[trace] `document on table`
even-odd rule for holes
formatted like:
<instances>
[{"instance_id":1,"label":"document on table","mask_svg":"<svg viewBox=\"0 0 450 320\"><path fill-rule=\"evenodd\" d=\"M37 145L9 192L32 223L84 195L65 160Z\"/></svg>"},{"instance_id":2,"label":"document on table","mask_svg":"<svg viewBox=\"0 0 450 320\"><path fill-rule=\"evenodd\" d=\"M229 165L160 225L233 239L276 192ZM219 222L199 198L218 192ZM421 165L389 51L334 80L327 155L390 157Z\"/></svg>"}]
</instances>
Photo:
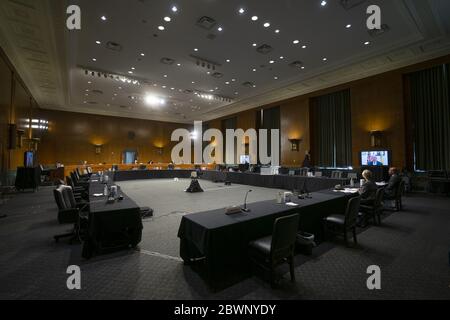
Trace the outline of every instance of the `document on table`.
<instances>
[{"instance_id":1,"label":"document on table","mask_svg":"<svg viewBox=\"0 0 450 320\"><path fill-rule=\"evenodd\" d=\"M358 193L359 189L355 188L346 188L342 190L334 190L334 192L339 192L351 194L349 193Z\"/></svg>"},{"instance_id":2,"label":"document on table","mask_svg":"<svg viewBox=\"0 0 450 320\"><path fill-rule=\"evenodd\" d=\"M105 195L102 193L97 193L92 195L95 197L101 197Z\"/></svg>"},{"instance_id":3,"label":"document on table","mask_svg":"<svg viewBox=\"0 0 450 320\"><path fill-rule=\"evenodd\" d=\"M299 205L299 204L291 202L286 202L288 203L284 203L288 206L290 206L294 207Z\"/></svg>"}]
</instances>

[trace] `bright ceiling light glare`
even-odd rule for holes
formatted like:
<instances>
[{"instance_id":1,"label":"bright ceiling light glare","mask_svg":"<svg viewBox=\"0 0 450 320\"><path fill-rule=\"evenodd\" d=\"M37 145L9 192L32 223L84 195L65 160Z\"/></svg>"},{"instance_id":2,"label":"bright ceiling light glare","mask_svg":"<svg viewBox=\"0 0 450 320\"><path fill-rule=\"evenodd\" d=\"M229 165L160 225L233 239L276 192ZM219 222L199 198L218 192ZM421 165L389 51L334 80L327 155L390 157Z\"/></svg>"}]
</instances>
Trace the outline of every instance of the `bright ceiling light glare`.
<instances>
[{"instance_id":1,"label":"bright ceiling light glare","mask_svg":"<svg viewBox=\"0 0 450 320\"><path fill-rule=\"evenodd\" d=\"M253 43L252 46L255 47L257 46L257 43Z\"/></svg>"},{"instance_id":2,"label":"bright ceiling light glare","mask_svg":"<svg viewBox=\"0 0 450 320\"><path fill-rule=\"evenodd\" d=\"M218 27L217 31L218 30L220 32L224 31L223 30L223 28L222 27Z\"/></svg>"},{"instance_id":3,"label":"bright ceiling light glare","mask_svg":"<svg viewBox=\"0 0 450 320\"><path fill-rule=\"evenodd\" d=\"M371 42L367 41L363 44L366 45L370 45L370 43Z\"/></svg>"},{"instance_id":4,"label":"bright ceiling light glare","mask_svg":"<svg viewBox=\"0 0 450 320\"><path fill-rule=\"evenodd\" d=\"M96 62L98 60L95 58L93 58L92 61Z\"/></svg>"},{"instance_id":5,"label":"bright ceiling light glare","mask_svg":"<svg viewBox=\"0 0 450 320\"><path fill-rule=\"evenodd\" d=\"M101 41L96 41L96 44L100 45L101 43Z\"/></svg>"},{"instance_id":6,"label":"bright ceiling light glare","mask_svg":"<svg viewBox=\"0 0 450 320\"><path fill-rule=\"evenodd\" d=\"M165 104L165 100L157 97L153 95L149 95L149 94L144 97L144 99L145 103L150 106L164 105Z\"/></svg>"},{"instance_id":7,"label":"bright ceiling light glare","mask_svg":"<svg viewBox=\"0 0 450 320\"><path fill-rule=\"evenodd\" d=\"M280 33L280 31L281 30L277 29L276 28L275 33L279 34L277 33Z\"/></svg>"},{"instance_id":8,"label":"bright ceiling light glare","mask_svg":"<svg viewBox=\"0 0 450 320\"><path fill-rule=\"evenodd\" d=\"M323 7L327 5L327 1L321 1L320 5Z\"/></svg>"},{"instance_id":9,"label":"bright ceiling light glare","mask_svg":"<svg viewBox=\"0 0 450 320\"><path fill-rule=\"evenodd\" d=\"M229 59L227 59L226 62L229 63L232 61Z\"/></svg>"},{"instance_id":10,"label":"bright ceiling light glare","mask_svg":"<svg viewBox=\"0 0 450 320\"><path fill-rule=\"evenodd\" d=\"M251 20L253 21L257 21L258 20L258 16L252 16Z\"/></svg>"},{"instance_id":11,"label":"bright ceiling light glare","mask_svg":"<svg viewBox=\"0 0 450 320\"><path fill-rule=\"evenodd\" d=\"M304 45L303 44L302 49L306 49L307 47L308 46Z\"/></svg>"},{"instance_id":12,"label":"bright ceiling light glare","mask_svg":"<svg viewBox=\"0 0 450 320\"><path fill-rule=\"evenodd\" d=\"M325 61L329 60L325 57L321 60Z\"/></svg>"},{"instance_id":13,"label":"bright ceiling light glare","mask_svg":"<svg viewBox=\"0 0 450 320\"><path fill-rule=\"evenodd\" d=\"M182 65L179 63L177 63L177 66L180 67Z\"/></svg>"},{"instance_id":14,"label":"bright ceiling light glare","mask_svg":"<svg viewBox=\"0 0 450 320\"><path fill-rule=\"evenodd\" d=\"M274 80L278 80L278 77L276 76L275 75Z\"/></svg>"},{"instance_id":15,"label":"bright ceiling light glare","mask_svg":"<svg viewBox=\"0 0 450 320\"><path fill-rule=\"evenodd\" d=\"M272 64L276 62L274 60L270 60L269 63Z\"/></svg>"},{"instance_id":16,"label":"bright ceiling light glare","mask_svg":"<svg viewBox=\"0 0 450 320\"><path fill-rule=\"evenodd\" d=\"M173 11L171 12L175 12L173 13L178 12L178 10L177 6L172 6L171 10Z\"/></svg>"},{"instance_id":17,"label":"bright ceiling light glare","mask_svg":"<svg viewBox=\"0 0 450 320\"><path fill-rule=\"evenodd\" d=\"M280 59L283 60L284 58L284 56L280 56Z\"/></svg>"},{"instance_id":18,"label":"bright ceiling light glare","mask_svg":"<svg viewBox=\"0 0 450 320\"><path fill-rule=\"evenodd\" d=\"M171 18L167 16L165 18L164 16L164 21L169 22L171 22Z\"/></svg>"},{"instance_id":19,"label":"bright ceiling light glare","mask_svg":"<svg viewBox=\"0 0 450 320\"><path fill-rule=\"evenodd\" d=\"M346 27L347 29L351 28L352 25L351 24L347 24Z\"/></svg>"},{"instance_id":20,"label":"bright ceiling light glare","mask_svg":"<svg viewBox=\"0 0 450 320\"><path fill-rule=\"evenodd\" d=\"M293 44L299 44L300 41L299 40L295 40L294 39Z\"/></svg>"},{"instance_id":21,"label":"bright ceiling light glare","mask_svg":"<svg viewBox=\"0 0 450 320\"><path fill-rule=\"evenodd\" d=\"M133 71L128 71L129 74L133 74Z\"/></svg>"},{"instance_id":22,"label":"bright ceiling light glare","mask_svg":"<svg viewBox=\"0 0 450 320\"><path fill-rule=\"evenodd\" d=\"M160 31L164 31L165 29L165 27L163 26L158 26L158 28Z\"/></svg>"},{"instance_id":23,"label":"bright ceiling light glare","mask_svg":"<svg viewBox=\"0 0 450 320\"><path fill-rule=\"evenodd\" d=\"M198 48L194 48L194 51L197 52L200 50Z\"/></svg>"},{"instance_id":24,"label":"bright ceiling light glare","mask_svg":"<svg viewBox=\"0 0 450 320\"><path fill-rule=\"evenodd\" d=\"M245 13L245 9L243 8L241 8L238 10L239 14L244 14Z\"/></svg>"},{"instance_id":25,"label":"bright ceiling light glare","mask_svg":"<svg viewBox=\"0 0 450 320\"><path fill-rule=\"evenodd\" d=\"M262 25L266 28L270 27L271 24L268 22L267 22Z\"/></svg>"},{"instance_id":26,"label":"bright ceiling light glare","mask_svg":"<svg viewBox=\"0 0 450 320\"><path fill-rule=\"evenodd\" d=\"M254 69L251 70L254 72L258 71L254 68Z\"/></svg>"},{"instance_id":27,"label":"bright ceiling light glare","mask_svg":"<svg viewBox=\"0 0 450 320\"><path fill-rule=\"evenodd\" d=\"M106 21L107 20L106 16L101 16L101 18L99 18L103 21Z\"/></svg>"},{"instance_id":28,"label":"bright ceiling light glare","mask_svg":"<svg viewBox=\"0 0 450 320\"><path fill-rule=\"evenodd\" d=\"M164 74L164 78L167 78L169 76L165 75Z\"/></svg>"}]
</instances>

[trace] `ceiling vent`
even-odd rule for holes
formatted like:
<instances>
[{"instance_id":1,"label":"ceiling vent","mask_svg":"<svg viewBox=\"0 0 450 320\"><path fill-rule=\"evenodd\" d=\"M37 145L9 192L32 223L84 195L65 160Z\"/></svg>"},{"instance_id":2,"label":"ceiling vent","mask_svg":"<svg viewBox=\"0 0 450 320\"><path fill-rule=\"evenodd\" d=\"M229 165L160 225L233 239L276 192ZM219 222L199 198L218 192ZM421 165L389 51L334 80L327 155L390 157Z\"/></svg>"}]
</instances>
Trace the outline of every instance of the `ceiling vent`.
<instances>
[{"instance_id":1,"label":"ceiling vent","mask_svg":"<svg viewBox=\"0 0 450 320\"><path fill-rule=\"evenodd\" d=\"M175 60L170 58L164 57L159 61L162 63L168 65L173 65L175 62Z\"/></svg>"},{"instance_id":2,"label":"ceiling vent","mask_svg":"<svg viewBox=\"0 0 450 320\"><path fill-rule=\"evenodd\" d=\"M374 38L380 36L385 33L389 31L390 31L390 27L386 24L382 24L381 27L381 29L378 29L368 30L369 35Z\"/></svg>"},{"instance_id":3,"label":"ceiling vent","mask_svg":"<svg viewBox=\"0 0 450 320\"><path fill-rule=\"evenodd\" d=\"M342 6L344 9L349 10L367 1L365 0L341 0L340 2Z\"/></svg>"},{"instance_id":4,"label":"ceiling vent","mask_svg":"<svg viewBox=\"0 0 450 320\"><path fill-rule=\"evenodd\" d=\"M107 41L106 48L107 48L113 51L120 52L121 52L123 48L120 44L110 41L108 43Z\"/></svg>"},{"instance_id":5,"label":"ceiling vent","mask_svg":"<svg viewBox=\"0 0 450 320\"><path fill-rule=\"evenodd\" d=\"M102 95L103 93L103 91L96 89L92 90L91 92L95 94Z\"/></svg>"},{"instance_id":6,"label":"ceiling vent","mask_svg":"<svg viewBox=\"0 0 450 320\"><path fill-rule=\"evenodd\" d=\"M249 88L254 88L255 86L255 84L249 81L242 83L242 86Z\"/></svg>"},{"instance_id":7,"label":"ceiling vent","mask_svg":"<svg viewBox=\"0 0 450 320\"><path fill-rule=\"evenodd\" d=\"M288 65L294 68L301 68L303 65L304 64L300 61L295 61L291 63Z\"/></svg>"},{"instance_id":8,"label":"ceiling vent","mask_svg":"<svg viewBox=\"0 0 450 320\"><path fill-rule=\"evenodd\" d=\"M217 23L213 18L207 16L203 16L197 21L196 25L202 28L207 30L211 30Z\"/></svg>"},{"instance_id":9,"label":"ceiling vent","mask_svg":"<svg viewBox=\"0 0 450 320\"><path fill-rule=\"evenodd\" d=\"M258 52L262 54L267 54L273 51L273 49L270 45L264 44L260 46L255 50Z\"/></svg>"},{"instance_id":10,"label":"ceiling vent","mask_svg":"<svg viewBox=\"0 0 450 320\"><path fill-rule=\"evenodd\" d=\"M213 74L212 72L212 77L217 78L222 78L223 76L223 74L219 72L214 72Z\"/></svg>"}]
</instances>

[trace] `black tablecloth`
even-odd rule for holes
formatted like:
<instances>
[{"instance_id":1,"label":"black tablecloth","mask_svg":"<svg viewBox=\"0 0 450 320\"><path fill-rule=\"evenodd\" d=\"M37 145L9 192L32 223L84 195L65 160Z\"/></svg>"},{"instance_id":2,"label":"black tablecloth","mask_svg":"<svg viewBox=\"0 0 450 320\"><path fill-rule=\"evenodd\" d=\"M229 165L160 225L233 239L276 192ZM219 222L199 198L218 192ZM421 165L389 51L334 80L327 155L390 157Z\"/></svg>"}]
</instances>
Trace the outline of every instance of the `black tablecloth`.
<instances>
[{"instance_id":1,"label":"black tablecloth","mask_svg":"<svg viewBox=\"0 0 450 320\"><path fill-rule=\"evenodd\" d=\"M98 177L92 175L89 186L89 197L90 205L87 236L83 249L83 257L88 258L94 254L105 249L129 246L136 246L141 240L143 226L139 206L131 199L119 189L119 194L123 194L124 198L121 202L117 200L109 205L105 196L95 198L94 194L100 194L104 192L104 185L98 181Z\"/></svg>"},{"instance_id":2,"label":"black tablecloth","mask_svg":"<svg viewBox=\"0 0 450 320\"><path fill-rule=\"evenodd\" d=\"M337 184L344 185L348 184L348 179L336 179L325 177L307 177L283 175L263 175L255 173L225 172L211 171L205 171L200 178L213 181L230 181L231 183L255 186L261 187L283 189L292 191L293 189L302 190L305 188L310 192L314 192L334 188Z\"/></svg>"},{"instance_id":3,"label":"black tablecloth","mask_svg":"<svg viewBox=\"0 0 450 320\"><path fill-rule=\"evenodd\" d=\"M311 194L313 199L295 200L299 207L291 207L284 204L277 204L275 200L265 201L249 204L250 212L233 215L229 216L225 214L225 209L221 209L187 215L182 218L178 233L180 240L180 255L187 264L193 259L206 258L205 263L208 280L212 283L219 280L223 274L237 270L244 271L248 266L247 246L250 241L272 234L274 222L276 218L294 213L300 213L299 230L305 231L314 234L319 243L323 238L322 220L325 216L335 213L344 213L347 202L352 195L329 192L319 192Z\"/></svg>"},{"instance_id":4,"label":"black tablecloth","mask_svg":"<svg viewBox=\"0 0 450 320\"><path fill-rule=\"evenodd\" d=\"M40 184L41 175L41 171L39 167L33 167L29 168L25 167L18 167L17 170L16 178L15 182L15 186L17 190L32 189L38 189L38 188Z\"/></svg>"},{"instance_id":5,"label":"black tablecloth","mask_svg":"<svg viewBox=\"0 0 450 320\"><path fill-rule=\"evenodd\" d=\"M192 172L196 170L185 170L179 169L181 170L123 170L114 172L114 181L140 180L141 179L163 179L184 178L190 178Z\"/></svg>"}]
</instances>

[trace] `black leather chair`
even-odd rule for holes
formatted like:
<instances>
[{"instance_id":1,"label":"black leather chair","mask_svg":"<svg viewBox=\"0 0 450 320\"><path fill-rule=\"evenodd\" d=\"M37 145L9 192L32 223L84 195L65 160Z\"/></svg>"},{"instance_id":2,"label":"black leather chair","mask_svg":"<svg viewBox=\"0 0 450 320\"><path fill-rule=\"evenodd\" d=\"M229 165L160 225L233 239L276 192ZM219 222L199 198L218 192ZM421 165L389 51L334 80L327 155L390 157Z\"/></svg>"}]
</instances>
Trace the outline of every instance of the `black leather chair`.
<instances>
[{"instance_id":1,"label":"black leather chair","mask_svg":"<svg viewBox=\"0 0 450 320\"><path fill-rule=\"evenodd\" d=\"M308 175L309 169L307 168L303 168L299 170L299 175L303 177L306 177Z\"/></svg>"},{"instance_id":2,"label":"black leather chair","mask_svg":"<svg viewBox=\"0 0 450 320\"><path fill-rule=\"evenodd\" d=\"M380 188L376 191L375 198L372 205L360 205L360 214L359 212L360 220L360 225L361 227L365 227L367 225L367 221L371 218L373 219L374 224L377 224L377 222L379 226L381 223L381 216L384 208L382 203L384 194L384 188Z\"/></svg>"},{"instance_id":3,"label":"black leather chair","mask_svg":"<svg viewBox=\"0 0 450 320\"><path fill-rule=\"evenodd\" d=\"M332 171L331 176L331 178L339 179L343 178L342 177L343 172L341 171Z\"/></svg>"},{"instance_id":4,"label":"black leather chair","mask_svg":"<svg viewBox=\"0 0 450 320\"><path fill-rule=\"evenodd\" d=\"M387 200L395 201L395 211L399 211L403 210L403 207L402 196L404 192L405 188L405 181L401 180L398 184L394 194L393 197L386 197L385 195L384 199Z\"/></svg>"},{"instance_id":5,"label":"black leather chair","mask_svg":"<svg viewBox=\"0 0 450 320\"><path fill-rule=\"evenodd\" d=\"M86 188L86 191L89 186L89 181L86 179L81 179L76 172L77 171L74 171L70 173L70 176L73 182L74 186Z\"/></svg>"},{"instance_id":6,"label":"black leather chair","mask_svg":"<svg viewBox=\"0 0 450 320\"><path fill-rule=\"evenodd\" d=\"M295 281L294 266L294 253L296 238L298 232L299 222L299 215L297 214L282 217L275 220L272 235L253 241L249 243L249 251L250 257L256 264L261 266L265 269L270 271L270 282L273 287L275 281L275 267L284 262L287 262L290 266L290 271L291 281Z\"/></svg>"},{"instance_id":7,"label":"black leather chair","mask_svg":"<svg viewBox=\"0 0 450 320\"><path fill-rule=\"evenodd\" d=\"M53 236L56 242L63 238L70 238L70 243L80 238L81 224L82 226L81 219L83 218L87 218L87 215L82 216L82 214L88 207L88 203L77 203L77 202L73 194L72 187L61 185L53 191L54 195L55 201L58 207L58 220L59 224L73 224L74 226L72 230L68 233Z\"/></svg>"},{"instance_id":8,"label":"black leather chair","mask_svg":"<svg viewBox=\"0 0 450 320\"><path fill-rule=\"evenodd\" d=\"M360 206L360 196L352 198L348 201L345 213L344 215L338 214L334 214L324 218L325 235L327 236L329 232L336 234L342 234L344 238L346 244L348 247L348 232L352 230L354 243L357 244L356 230L357 222L358 215Z\"/></svg>"}]
</instances>

